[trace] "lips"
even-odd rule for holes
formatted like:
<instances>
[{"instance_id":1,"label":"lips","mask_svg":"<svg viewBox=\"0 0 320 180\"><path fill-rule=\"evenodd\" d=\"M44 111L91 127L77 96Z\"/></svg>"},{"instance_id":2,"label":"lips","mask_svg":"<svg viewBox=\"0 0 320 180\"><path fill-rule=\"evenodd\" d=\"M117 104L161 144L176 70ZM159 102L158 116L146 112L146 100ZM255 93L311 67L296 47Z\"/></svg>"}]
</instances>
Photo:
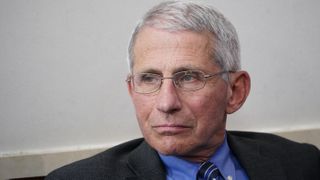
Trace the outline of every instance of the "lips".
<instances>
[{"instance_id":1,"label":"lips","mask_svg":"<svg viewBox=\"0 0 320 180\"><path fill-rule=\"evenodd\" d=\"M159 125L155 125L151 127L159 134L164 135L175 135L179 134L184 133L192 128L191 127L191 126L182 125L178 124L163 124Z\"/></svg>"}]
</instances>

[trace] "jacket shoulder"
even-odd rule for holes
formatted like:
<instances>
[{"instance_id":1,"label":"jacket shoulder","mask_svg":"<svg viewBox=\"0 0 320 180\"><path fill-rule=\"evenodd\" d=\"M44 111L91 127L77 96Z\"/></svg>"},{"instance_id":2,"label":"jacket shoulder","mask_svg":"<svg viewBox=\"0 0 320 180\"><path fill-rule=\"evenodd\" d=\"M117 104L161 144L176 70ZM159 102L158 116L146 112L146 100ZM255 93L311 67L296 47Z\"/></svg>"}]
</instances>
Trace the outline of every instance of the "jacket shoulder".
<instances>
[{"instance_id":1,"label":"jacket shoulder","mask_svg":"<svg viewBox=\"0 0 320 180\"><path fill-rule=\"evenodd\" d=\"M240 140L253 142L260 145L264 145L269 147L272 148L280 147L285 149L288 148L293 149L291 148L304 149L314 151L314 150L319 151L315 146L310 144L304 143L299 143L280 136L274 134L257 132L234 131L228 131L228 136L235 139Z\"/></svg>"},{"instance_id":2,"label":"jacket shoulder","mask_svg":"<svg viewBox=\"0 0 320 180\"><path fill-rule=\"evenodd\" d=\"M45 180L71 179L69 180L75 179L79 179L77 180L84 179L114 179L121 178L116 176L120 174L123 176L130 176L133 172L127 167L127 163L129 154L137 148L144 140L140 138L123 143L113 147L103 152L97 154L91 157L77 161L59 168L48 174Z\"/></svg>"},{"instance_id":3,"label":"jacket shoulder","mask_svg":"<svg viewBox=\"0 0 320 180\"><path fill-rule=\"evenodd\" d=\"M229 131L228 134L228 142L232 150L241 162L248 167L254 167L257 162L253 162L249 164L248 161L251 162L250 158L255 157L259 157L254 160L258 160L265 159L263 160L272 159L277 160L280 166L287 172L289 177L292 174L301 175L301 177L308 177L304 179L316 179L320 177L320 152L318 148L313 145L304 143L300 143L296 142L290 140L276 135L265 133L248 132L234 131Z\"/></svg>"}]
</instances>

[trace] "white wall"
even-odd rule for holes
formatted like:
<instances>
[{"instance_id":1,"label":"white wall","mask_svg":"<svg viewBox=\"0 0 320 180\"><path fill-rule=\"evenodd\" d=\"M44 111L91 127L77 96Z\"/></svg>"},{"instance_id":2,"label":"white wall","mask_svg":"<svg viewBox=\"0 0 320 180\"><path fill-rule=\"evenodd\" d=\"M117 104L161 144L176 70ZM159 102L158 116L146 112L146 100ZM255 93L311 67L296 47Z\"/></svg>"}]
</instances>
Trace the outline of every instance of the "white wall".
<instances>
[{"instance_id":1,"label":"white wall","mask_svg":"<svg viewBox=\"0 0 320 180\"><path fill-rule=\"evenodd\" d=\"M110 1L100 0L79 1L75 0L1 0L0 5L0 156L31 153L105 146L140 136L132 105L126 91L125 78L127 73L126 50L129 37L134 26L141 15L159 0L114 0ZM248 101L241 111L231 116L228 125L230 129L265 131L273 131L320 127L320 98L318 94L320 87L319 79L320 41L320 0L266 0L262 1L250 0L233 1L229 0L207 0L225 14L237 28L242 46L243 69L248 70L252 77L252 91Z\"/></svg>"}]
</instances>

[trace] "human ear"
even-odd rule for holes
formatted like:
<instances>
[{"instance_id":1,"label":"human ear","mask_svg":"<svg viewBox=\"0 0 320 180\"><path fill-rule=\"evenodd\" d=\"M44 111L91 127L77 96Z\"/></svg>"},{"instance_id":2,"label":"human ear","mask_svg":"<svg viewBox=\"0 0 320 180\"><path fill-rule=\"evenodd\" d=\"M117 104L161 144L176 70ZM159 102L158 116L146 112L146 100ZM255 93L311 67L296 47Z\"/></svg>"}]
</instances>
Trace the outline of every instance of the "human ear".
<instances>
[{"instance_id":1,"label":"human ear","mask_svg":"<svg viewBox=\"0 0 320 180\"><path fill-rule=\"evenodd\" d=\"M226 110L227 113L230 114L238 110L244 103L249 94L250 90L250 78L249 74L245 71L238 71L230 74L229 91L228 102Z\"/></svg>"},{"instance_id":2,"label":"human ear","mask_svg":"<svg viewBox=\"0 0 320 180\"><path fill-rule=\"evenodd\" d=\"M133 91L133 85L131 81L132 81L130 78L130 74L128 74L127 77L126 81L127 85L127 89L130 96L132 97Z\"/></svg>"}]
</instances>

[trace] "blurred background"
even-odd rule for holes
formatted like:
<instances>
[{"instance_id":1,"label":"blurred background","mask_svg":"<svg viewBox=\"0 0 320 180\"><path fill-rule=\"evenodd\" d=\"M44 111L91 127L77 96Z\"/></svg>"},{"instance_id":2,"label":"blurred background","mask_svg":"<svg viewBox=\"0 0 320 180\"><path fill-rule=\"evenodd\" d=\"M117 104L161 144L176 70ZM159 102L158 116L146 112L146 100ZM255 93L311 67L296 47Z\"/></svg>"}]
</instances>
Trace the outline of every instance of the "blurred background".
<instances>
[{"instance_id":1,"label":"blurred background","mask_svg":"<svg viewBox=\"0 0 320 180\"><path fill-rule=\"evenodd\" d=\"M48 0L1 0L0 5L0 166L5 167L4 159L21 156L104 148L141 136L135 117L134 111L126 88L125 79L128 71L127 62L127 46L132 30L141 16L160 0ZM241 45L242 68L250 73L252 80L251 94L242 109L228 118L228 129L279 133L283 132L316 130L320 130L320 85L319 81L320 51L320 1L314 0L268 0L263 1L247 0L236 1L228 0L203 0L202 2L213 5L227 17L237 29Z\"/></svg>"}]
</instances>

